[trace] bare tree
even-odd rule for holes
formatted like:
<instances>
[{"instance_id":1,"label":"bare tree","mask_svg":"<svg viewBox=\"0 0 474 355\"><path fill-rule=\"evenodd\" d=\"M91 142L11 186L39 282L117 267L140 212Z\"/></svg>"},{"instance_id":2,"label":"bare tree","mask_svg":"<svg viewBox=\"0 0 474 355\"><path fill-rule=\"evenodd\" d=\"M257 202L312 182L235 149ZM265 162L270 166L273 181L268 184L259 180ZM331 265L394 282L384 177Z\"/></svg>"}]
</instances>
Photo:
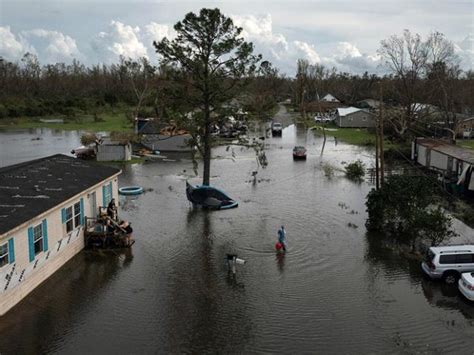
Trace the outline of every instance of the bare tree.
<instances>
[{"instance_id":1,"label":"bare tree","mask_svg":"<svg viewBox=\"0 0 474 355\"><path fill-rule=\"evenodd\" d=\"M400 137L404 137L405 133L420 119L420 111L416 104L418 100L423 77L426 71L426 65L428 57L428 47L419 34L412 34L409 30L405 30L402 36L394 35L387 39L381 41L381 46L378 52L382 57L394 75L396 82L395 88L398 100L404 109L403 114L395 117L391 117L392 124L396 132Z\"/></svg>"},{"instance_id":2,"label":"bare tree","mask_svg":"<svg viewBox=\"0 0 474 355\"><path fill-rule=\"evenodd\" d=\"M427 82L432 102L440 109L444 123L444 129L450 132L452 136L452 142L455 143L457 130L460 123L458 115L460 98L459 81L461 73L459 65L460 60L455 53L453 43L445 38L444 34L437 32L433 32L427 40L428 60L426 64L427 76Z\"/></svg>"}]
</instances>

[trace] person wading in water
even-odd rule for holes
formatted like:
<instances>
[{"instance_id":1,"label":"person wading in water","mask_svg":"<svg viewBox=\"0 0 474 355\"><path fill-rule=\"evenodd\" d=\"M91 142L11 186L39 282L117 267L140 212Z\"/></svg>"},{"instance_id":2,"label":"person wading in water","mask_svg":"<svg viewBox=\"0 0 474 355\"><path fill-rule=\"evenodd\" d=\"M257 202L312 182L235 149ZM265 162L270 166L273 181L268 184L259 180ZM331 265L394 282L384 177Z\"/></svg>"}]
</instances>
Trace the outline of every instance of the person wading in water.
<instances>
[{"instance_id":1,"label":"person wading in water","mask_svg":"<svg viewBox=\"0 0 474 355\"><path fill-rule=\"evenodd\" d=\"M287 249L286 232L283 225L282 225L280 229L278 231L278 241L281 245L284 252L285 250L285 253Z\"/></svg>"}]
</instances>

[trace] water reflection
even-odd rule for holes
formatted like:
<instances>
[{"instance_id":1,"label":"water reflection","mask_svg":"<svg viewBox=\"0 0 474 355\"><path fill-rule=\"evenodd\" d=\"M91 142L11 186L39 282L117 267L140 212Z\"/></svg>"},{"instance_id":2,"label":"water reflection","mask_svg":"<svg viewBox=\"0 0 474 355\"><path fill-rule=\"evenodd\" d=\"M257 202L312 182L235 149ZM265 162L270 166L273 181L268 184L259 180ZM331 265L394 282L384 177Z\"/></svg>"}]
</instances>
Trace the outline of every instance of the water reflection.
<instances>
[{"instance_id":1,"label":"water reflection","mask_svg":"<svg viewBox=\"0 0 474 355\"><path fill-rule=\"evenodd\" d=\"M36 289L27 297L1 319L0 326L0 334L9 333L8 337L0 336L0 350L1 354L36 353L50 352L60 349L65 336L73 330L78 317L96 306L96 300L107 286L116 276L123 267L128 267L133 259L130 249L111 252L82 252L72 259L62 268ZM41 317L34 316L39 309L41 310ZM101 317L101 312L97 312L96 317Z\"/></svg>"},{"instance_id":2,"label":"water reflection","mask_svg":"<svg viewBox=\"0 0 474 355\"><path fill-rule=\"evenodd\" d=\"M284 272L285 260L285 253L277 253L276 255L276 259L279 272L282 273Z\"/></svg>"},{"instance_id":3,"label":"water reflection","mask_svg":"<svg viewBox=\"0 0 474 355\"><path fill-rule=\"evenodd\" d=\"M329 162L339 168L346 162L359 158L369 165L373 160L373 151L365 147L356 147L340 142L335 147L329 137L323 157L319 157L323 139L295 126L288 126L280 137L266 139L268 167L258 171L258 181L254 186L249 182L256 165L254 152L239 150L236 163L223 146L212 151L223 158L212 161L213 183L240 201L240 207L232 210L212 212L191 208L185 196L184 170L192 172L192 163L187 159L124 166L119 185L141 185L147 192L133 198L121 198L121 217L133 222L136 241L131 255L81 254L74 268L65 268L59 272L66 286L49 285L43 299L31 298L27 316L16 310L6 316L13 328L0 325L0 353L22 351L101 353L204 353L209 352L236 353L320 353L445 352L467 352L474 346L469 330L471 320L455 310L432 303L424 294L419 263L407 260L383 245L377 236L366 235L364 198L372 186L366 183L355 184L338 174L331 180L324 177L320 162ZM283 222L288 231L292 249L285 255L275 255L276 230ZM305 141L309 147L307 162L295 164L292 158L292 147ZM236 253L248 263L238 266L236 275L229 273L225 261L226 253ZM24 133L8 138L18 157L24 158L31 152L23 151ZM49 147L43 148L42 140L36 154L47 155ZM446 327L445 319L460 326L454 330ZM20 324L31 322L35 326L14 325L18 318ZM18 345L27 342L34 345ZM433 345L427 350L427 342Z\"/></svg>"},{"instance_id":4,"label":"water reflection","mask_svg":"<svg viewBox=\"0 0 474 355\"><path fill-rule=\"evenodd\" d=\"M167 339L176 340L168 342L168 350L173 352L180 351L205 352L219 349L224 352L240 352L248 337L250 327L244 304L241 299L245 296L243 283L237 281L238 275L232 275L226 274L224 260L225 254L218 252L214 249L214 239L220 237L214 233L215 212L198 209L189 209L186 222L187 236L186 249L181 252L174 258L172 276L170 288L172 301L170 313L168 316ZM222 337L223 332L228 333L228 337ZM188 320L183 325L183 316Z\"/></svg>"}]
</instances>

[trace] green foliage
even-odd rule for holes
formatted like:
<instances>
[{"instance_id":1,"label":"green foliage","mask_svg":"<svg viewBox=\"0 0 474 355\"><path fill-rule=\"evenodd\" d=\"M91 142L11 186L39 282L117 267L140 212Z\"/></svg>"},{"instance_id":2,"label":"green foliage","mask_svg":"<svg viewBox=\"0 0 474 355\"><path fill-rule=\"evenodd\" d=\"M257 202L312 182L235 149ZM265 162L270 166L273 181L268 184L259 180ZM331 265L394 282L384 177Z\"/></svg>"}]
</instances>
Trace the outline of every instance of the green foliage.
<instances>
[{"instance_id":1,"label":"green foliage","mask_svg":"<svg viewBox=\"0 0 474 355\"><path fill-rule=\"evenodd\" d=\"M345 168L345 173L348 178L352 180L361 180L365 174L365 165L359 160L356 161L348 164Z\"/></svg>"},{"instance_id":2,"label":"green foliage","mask_svg":"<svg viewBox=\"0 0 474 355\"><path fill-rule=\"evenodd\" d=\"M368 215L368 219L366 223L368 230L382 232L392 237L399 243L411 244L413 249L417 240L423 239L430 241L432 245L436 245L455 234L451 228L451 219L440 207L434 205L434 198L439 188L433 181L426 177L416 176L401 176L390 176L379 190L372 189L368 194L366 203Z\"/></svg>"},{"instance_id":3,"label":"green foliage","mask_svg":"<svg viewBox=\"0 0 474 355\"><path fill-rule=\"evenodd\" d=\"M3 118L7 117L8 115L8 111L6 107L2 104L0 104L0 119Z\"/></svg>"},{"instance_id":4,"label":"green foliage","mask_svg":"<svg viewBox=\"0 0 474 355\"><path fill-rule=\"evenodd\" d=\"M193 137L204 161L203 184L208 185L210 178L211 146L211 126L217 122L222 109L222 105L238 95L249 77L257 71L257 64L261 59L261 55L253 55L253 44L245 41L241 35L242 28L235 26L232 19L222 14L219 9L208 9L202 8L198 14L191 12L186 14L185 18L174 26L177 36L171 41L166 38L154 43L157 53L161 55L165 69L165 74L168 80L162 94L170 109L181 115L181 120L178 124L189 131ZM192 111L191 120L188 114Z\"/></svg>"},{"instance_id":5,"label":"green foliage","mask_svg":"<svg viewBox=\"0 0 474 355\"><path fill-rule=\"evenodd\" d=\"M83 134L80 139L82 145L87 146L93 143L95 143L98 138L96 134L92 132L87 132Z\"/></svg>"},{"instance_id":6,"label":"green foliage","mask_svg":"<svg viewBox=\"0 0 474 355\"><path fill-rule=\"evenodd\" d=\"M329 179L330 179L334 176L335 168L334 166L327 162L325 162L322 166L323 171L325 176Z\"/></svg>"}]
</instances>

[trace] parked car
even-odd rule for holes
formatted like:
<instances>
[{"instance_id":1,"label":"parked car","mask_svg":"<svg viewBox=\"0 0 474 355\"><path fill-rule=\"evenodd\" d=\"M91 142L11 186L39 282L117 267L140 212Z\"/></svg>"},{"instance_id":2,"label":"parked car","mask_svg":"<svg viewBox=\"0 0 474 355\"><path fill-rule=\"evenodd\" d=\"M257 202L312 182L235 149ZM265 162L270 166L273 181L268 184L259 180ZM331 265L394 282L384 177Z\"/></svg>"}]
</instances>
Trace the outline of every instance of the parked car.
<instances>
[{"instance_id":1,"label":"parked car","mask_svg":"<svg viewBox=\"0 0 474 355\"><path fill-rule=\"evenodd\" d=\"M307 151L305 147L301 146L295 146L293 150L293 159L302 159L306 160L306 155Z\"/></svg>"},{"instance_id":2,"label":"parked car","mask_svg":"<svg viewBox=\"0 0 474 355\"><path fill-rule=\"evenodd\" d=\"M454 284L461 277L461 273L468 272L474 272L474 245L452 245L450 246L446 246L432 247L428 250L425 261L421 263L422 269L431 279L441 279L450 284Z\"/></svg>"},{"instance_id":3,"label":"parked car","mask_svg":"<svg viewBox=\"0 0 474 355\"><path fill-rule=\"evenodd\" d=\"M332 118L331 117L321 116L315 116L314 119L315 122L318 123L327 123L332 121Z\"/></svg>"},{"instance_id":4,"label":"parked car","mask_svg":"<svg viewBox=\"0 0 474 355\"><path fill-rule=\"evenodd\" d=\"M274 136L281 136L282 134L282 124L278 122L272 122L271 127L273 137Z\"/></svg>"},{"instance_id":5,"label":"parked car","mask_svg":"<svg viewBox=\"0 0 474 355\"><path fill-rule=\"evenodd\" d=\"M461 277L458 282L458 288L461 293L470 301L474 301L474 272L469 272L467 273L463 273Z\"/></svg>"}]
</instances>

